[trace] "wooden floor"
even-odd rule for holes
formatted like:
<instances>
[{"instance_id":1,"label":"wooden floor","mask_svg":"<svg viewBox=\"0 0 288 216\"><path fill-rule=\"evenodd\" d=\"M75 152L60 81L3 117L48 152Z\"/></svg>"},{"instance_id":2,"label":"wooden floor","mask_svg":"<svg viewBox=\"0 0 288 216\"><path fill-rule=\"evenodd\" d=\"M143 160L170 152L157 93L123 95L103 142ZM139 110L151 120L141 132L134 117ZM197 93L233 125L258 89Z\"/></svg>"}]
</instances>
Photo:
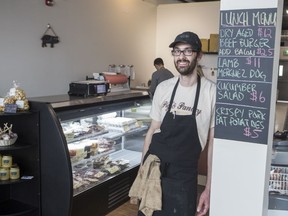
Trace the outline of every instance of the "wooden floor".
<instances>
[{"instance_id":1,"label":"wooden floor","mask_svg":"<svg viewBox=\"0 0 288 216\"><path fill-rule=\"evenodd\" d=\"M136 205L132 205L129 201L125 203L124 204L117 208L113 211L106 215L107 216L137 216L138 208L138 206Z\"/></svg>"},{"instance_id":2,"label":"wooden floor","mask_svg":"<svg viewBox=\"0 0 288 216\"><path fill-rule=\"evenodd\" d=\"M105 216L137 216L138 208L138 206L137 205L133 205L128 201ZM204 187L200 186L198 188L198 198L200 194L203 191ZM205 216L209 216L209 212L208 214Z\"/></svg>"}]
</instances>

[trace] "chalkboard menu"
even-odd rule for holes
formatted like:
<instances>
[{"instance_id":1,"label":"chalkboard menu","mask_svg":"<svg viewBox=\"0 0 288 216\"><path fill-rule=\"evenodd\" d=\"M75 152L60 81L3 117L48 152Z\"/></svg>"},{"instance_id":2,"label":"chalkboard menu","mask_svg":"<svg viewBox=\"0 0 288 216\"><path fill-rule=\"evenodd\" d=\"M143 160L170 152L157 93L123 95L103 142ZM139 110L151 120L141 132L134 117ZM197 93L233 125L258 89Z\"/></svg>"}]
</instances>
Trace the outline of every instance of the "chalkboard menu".
<instances>
[{"instance_id":1,"label":"chalkboard menu","mask_svg":"<svg viewBox=\"0 0 288 216\"><path fill-rule=\"evenodd\" d=\"M271 8L267 9L230 10L220 11L219 49L218 64L215 123L215 138L225 139L256 143L263 144L267 144L270 108L273 67L277 13L277 8Z\"/></svg>"}]
</instances>

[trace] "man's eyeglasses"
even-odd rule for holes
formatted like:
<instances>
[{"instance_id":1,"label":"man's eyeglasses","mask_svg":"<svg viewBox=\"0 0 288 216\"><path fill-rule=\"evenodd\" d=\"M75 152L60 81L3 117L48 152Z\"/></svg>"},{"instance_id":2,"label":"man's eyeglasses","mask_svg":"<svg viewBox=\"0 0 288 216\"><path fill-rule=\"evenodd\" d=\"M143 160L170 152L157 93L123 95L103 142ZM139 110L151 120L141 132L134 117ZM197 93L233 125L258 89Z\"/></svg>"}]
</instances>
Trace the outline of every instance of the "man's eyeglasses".
<instances>
[{"instance_id":1,"label":"man's eyeglasses","mask_svg":"<svg viewBox=\"0 0 288 216\"><path fill-rule=\"evenodd\" d=\"M191 49L187 49L181 50L177 49L173 49L171 52L173 56L180 56L182 52L185 56L191 56L192 55L194 51Z\"/></svg>"}]
</instances>

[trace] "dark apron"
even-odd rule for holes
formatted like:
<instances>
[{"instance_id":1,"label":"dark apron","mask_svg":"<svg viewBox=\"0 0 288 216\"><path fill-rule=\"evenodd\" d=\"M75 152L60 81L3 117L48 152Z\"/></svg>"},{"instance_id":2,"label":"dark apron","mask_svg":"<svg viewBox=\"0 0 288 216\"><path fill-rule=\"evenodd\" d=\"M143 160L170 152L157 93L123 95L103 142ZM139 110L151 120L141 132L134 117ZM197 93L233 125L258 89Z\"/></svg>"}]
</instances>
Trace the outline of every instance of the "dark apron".
<instances>
[{"instance_id":1,"label":"dark apron","mask_svg":"<svg viewBox=\"0 0 288 216\"><path fill-rule=\"evenodd\" d=\"M161 165L162 205L162 210L154 212L153 216L194 216L196 212L197 196L197 169L198 161L202 148L199 140L196 121L196 114L200 90L200 78L198 75L197 82L197 90L193 108L192 115L176 115L170 112L171 108L179 81L178 80L173 90L168 109L160 128L162 132L153 134L150 146L145 158L150 154L155 154L161 159ZM142 212L139 211L138 215L143 216Z\"/></svg>"}]
</instances>

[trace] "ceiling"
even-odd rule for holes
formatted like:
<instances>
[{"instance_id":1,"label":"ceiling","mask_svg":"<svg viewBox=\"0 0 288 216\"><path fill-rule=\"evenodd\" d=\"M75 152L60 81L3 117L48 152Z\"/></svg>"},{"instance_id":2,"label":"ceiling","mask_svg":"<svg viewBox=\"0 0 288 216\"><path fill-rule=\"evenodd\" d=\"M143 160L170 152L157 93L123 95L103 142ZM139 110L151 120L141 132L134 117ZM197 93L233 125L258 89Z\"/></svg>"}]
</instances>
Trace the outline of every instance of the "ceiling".
<instances>
[{"instance_id":1,"label":"ceiling","mask_svg":"<svg viewBox=\"0 0 288 216\"><path fill-rule=\"evenodd\" d=\"M182 3L187 3L198 2L221 1L219 0L146 0L152 2L158 5L161 4L165 4ZM288 0L284 0L283 15L282 26L282 30L285 30L286 33L286 30L288 35Z\"/></svg>"},{"instance_id":2,"label":"ceiling","mask_svg":"<svg viewBox=\"0 0 288 216\"><path fill-rule=\"evenodd\" d=\"M166 4L181 3L185 3L198 2L202 2L217 1L221 1L219 0L150 0L150 1L155 3L156 4Z\"/></svg>"}]
</instances>

